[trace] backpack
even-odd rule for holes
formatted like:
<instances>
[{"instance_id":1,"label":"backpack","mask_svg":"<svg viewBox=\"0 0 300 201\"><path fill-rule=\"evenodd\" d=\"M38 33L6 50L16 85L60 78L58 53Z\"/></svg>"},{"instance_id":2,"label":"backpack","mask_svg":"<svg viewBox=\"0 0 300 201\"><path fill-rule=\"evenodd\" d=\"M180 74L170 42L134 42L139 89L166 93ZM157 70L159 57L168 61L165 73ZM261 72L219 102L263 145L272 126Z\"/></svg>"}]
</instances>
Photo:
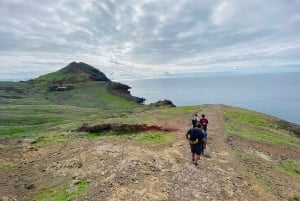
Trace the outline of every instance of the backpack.
<instances>
[{"instance_id":1,"label":"backpack","mask_svg":"<svg viewBox=\"0 0 300 201\"><path fill-rule=\"evenodd\" d=\"M192 122L193 127L197 127L199 123L197 117L193 117Z\"/></svg>"},{"instance_id":2,"label":"backpack","mask_svg":"<svg viewBox=\"0 0 300 201\"><path fill-rule=\"evenodd\" d=\"M199 143L198 139L197 132L195 132L191 131L189 134L189 144L198 144Z\"/></svg>"},{"instance_id":3,"label":"backpack","mask_svg":"<svg viewBox=\"0 0 300 201\"><path fill-rule=\"evenodd\" d=\"M192 119L192 125L195 127L197 124L197 120L196 119Z\"/></svg>"}]
</instances>

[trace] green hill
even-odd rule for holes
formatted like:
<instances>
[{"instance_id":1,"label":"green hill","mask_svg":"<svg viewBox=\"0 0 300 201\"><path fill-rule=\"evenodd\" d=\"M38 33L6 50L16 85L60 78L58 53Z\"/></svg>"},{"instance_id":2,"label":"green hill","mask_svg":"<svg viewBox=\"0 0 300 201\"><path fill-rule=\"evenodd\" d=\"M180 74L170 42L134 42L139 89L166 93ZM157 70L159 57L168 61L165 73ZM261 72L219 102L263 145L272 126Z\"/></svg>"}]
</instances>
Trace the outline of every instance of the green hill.
<instances>
[{"instance_id":1,"label":"green hill","mask_svg":"<svg viewBox=\"0 0 300 201\"><path fill-rule=\"evenodd\" d=\"M130 87L119 83L113 82L107 78L104 74L97 69L86 64L73 62L54 73L47 74L35 79L23 82L0 82L0 109L1 113L0 120L0 135L23 134L28 132L34 133L35 129L45 128L49 128L53 126L67 122L73 123L76 122L82 122L95 114L95 118L104 117L108 117L117 113L130 110L141 107L144 99L132 96L129 91Z\"/></svg>"}]
</instances>

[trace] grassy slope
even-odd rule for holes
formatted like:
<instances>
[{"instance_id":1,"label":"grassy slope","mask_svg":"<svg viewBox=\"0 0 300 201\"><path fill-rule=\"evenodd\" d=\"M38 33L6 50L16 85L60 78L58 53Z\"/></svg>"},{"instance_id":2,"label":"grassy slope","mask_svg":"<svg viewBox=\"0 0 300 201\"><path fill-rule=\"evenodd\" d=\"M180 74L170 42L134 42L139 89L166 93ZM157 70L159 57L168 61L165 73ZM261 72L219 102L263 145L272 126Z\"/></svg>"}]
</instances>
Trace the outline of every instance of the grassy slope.
<instances>
[{"instance_id":1,"label":"grassy slope","mask_svg":"<svg viewBox=\"0 0 300 201\"><path fill-rule=\"evenodd\" d=\"M260 113L253 111L226 106L222 106L222 114L224 118L225 127L228 139L232 137L240 140L233 141L229 141L235 152L242 162L244 168L249 175L255 179L257 183L263 186L267 192L274 194L282 194L277 192L273 192L273 185L279 184L283 185L283 184L287 185L293 182L297 183L300 182L300 156L299 158L300 141L299 137L288 131L281 128L282 120ZM295 200L299 199L299 196L293 197L285 198L283 199ZM267 156L267 159L253 153L253 152L265 154L262 156ZM283 179L290 182L281 183ZM285 150L288 150L287 155L285 155ZM295 155L291 156L294 151Z\"/></svg>"},{"instance_id":2,"label":"grassy slope","mask_svg":"<svg viewBox=\"0 0 300 201\"><path fill-rule=\"evenodd\" d=\"M19 135L23 135L34 134L41 131L45 132L56 131L62 131L74 128L74 125L81 124L87 121L95 121L107 118L115 114L141 107L141 106L131 101L127 101L119 97L114 96L107 92L105 82L91 82L89 83L76 85L74 90L64 91L48 92L46 86L40 86L36 87L23 83L0 83L0 87L13 87L16 89L22 89L27 92L24 94L17 93L13 91L8 92L0 89L0 110L1 114L0 119L0 136Z\"/></svg>"}]
</instances>

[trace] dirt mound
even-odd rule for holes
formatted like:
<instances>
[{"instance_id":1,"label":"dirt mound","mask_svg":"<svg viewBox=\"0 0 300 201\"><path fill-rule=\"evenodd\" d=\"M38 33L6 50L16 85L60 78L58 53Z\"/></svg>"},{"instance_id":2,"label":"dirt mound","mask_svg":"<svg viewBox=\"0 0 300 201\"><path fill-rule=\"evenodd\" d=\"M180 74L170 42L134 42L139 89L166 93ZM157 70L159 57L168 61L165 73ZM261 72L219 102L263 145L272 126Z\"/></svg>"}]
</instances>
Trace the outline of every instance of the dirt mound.
<instances>
[{"instance_id":1,"label":"dirt mound","mask_svg":"<svg viewBox=\"0 0 300 201\"><path fill-rule=\"evenodd\" d=\"M172 128L167 128L160 126L156 125L138 124L112 124L108 123L91 126L89 126L89 125L85 123L75 131L84 132L89 132L94 133L110 131L115 131L125 133L134 133L146 131L162 131L164 132L175 131L178 129Z\"/></svg>"}]
</instances>

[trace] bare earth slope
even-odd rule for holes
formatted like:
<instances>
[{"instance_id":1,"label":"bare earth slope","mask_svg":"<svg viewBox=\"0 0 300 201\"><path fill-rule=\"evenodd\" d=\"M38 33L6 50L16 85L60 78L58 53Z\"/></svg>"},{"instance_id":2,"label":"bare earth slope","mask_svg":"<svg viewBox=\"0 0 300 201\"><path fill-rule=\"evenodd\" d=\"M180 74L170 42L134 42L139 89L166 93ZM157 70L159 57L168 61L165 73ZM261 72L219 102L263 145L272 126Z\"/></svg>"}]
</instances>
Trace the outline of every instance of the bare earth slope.
<instances>
[{"instance_id":1,"label":"bare earth slope","mask_svg":"<svg viewBox=\"0 0 300 201\"><path fill-rule=\"evenodd\" d=\"M81 139L75 138L67 142L34 148L27 141L1 141L1 159L12 158L18 167L12 170L2 169L0 173L0 200L35 200L36 196L50 189L55 189L71 180L71 186L82 180L88 180L88 185L85 194L72 200L168 200L172 201L177 200L239 200L244 201L249 200L276 200L276 198L269 195L259 186L254 183L243 171L238 161L225 141L223 121L220 115L220 105L210 105L203 110L198 113L205 113L209 120L208 133L208 146L211 158L201 156L200 166L194 166L191 162L190 150L184 136L190 125L190 115L185 117L176 117L170 122L153 122L169 127L175 128L179 130L165 134L175 136L171 142L157 144L137 141L136 136L118 137L109 136L93 139L85 138ZM9 149L13 144L15 149Z\"/></svg>"}]
</instances>

